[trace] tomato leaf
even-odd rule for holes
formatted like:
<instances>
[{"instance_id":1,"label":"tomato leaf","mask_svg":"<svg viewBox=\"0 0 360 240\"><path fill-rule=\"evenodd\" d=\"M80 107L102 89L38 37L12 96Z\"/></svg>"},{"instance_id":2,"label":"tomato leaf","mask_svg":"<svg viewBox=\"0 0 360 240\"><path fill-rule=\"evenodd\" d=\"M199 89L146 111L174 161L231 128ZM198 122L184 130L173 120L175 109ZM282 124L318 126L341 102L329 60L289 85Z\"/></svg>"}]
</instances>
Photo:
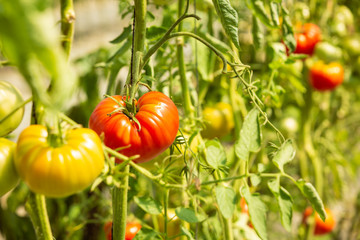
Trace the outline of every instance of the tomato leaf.
<instances>
[{"instance_id":1,"label":"tomato leaf","mask_svg":"<svg viewBox=\"0 0 360 240\"><path fill-rule=\"evenodd\" d=\"M160 240L162 239L159 233L156 232L152 229L144 227L141 227L140 231L137 233L133 239L134 240Z\"/></svg>"},{"instance_id":2,"label":"tomato leaf","mask_svg":"<svg viewBox=\"0 0 360 240\"><path fill-rule=\"evenodd\" d=\"M166 33L167 29L164 27L152 26L146 29L146 38L152 40L156 39L160 37L165 33Z\"/></svg>"},{"instance_id":3,"label":"tomato leaf","mask_svg":"<svg viewBox=\"0 0 360 240\"><path fill-rule=\"evenodd\" d=\"M245 199L248 206L250 218L256 232L261 239L264 240L268 239L267 235L266 224L266 216L267 208L265 204L261 201L260 196L256 195L252 195L248 187L244 187L240 190Z\"/></svg>"},{"instance_id":4,"label":"tomato leaf","mask_svg":"<svg viewBox=\"0 0 360 240\"><path fill-rule=\"evenodd\" d=\"M238 15L236 11L231 5L229 0L212 0L213 3L217 13L220 18L222 25L225 30L225 31L232 41L236 47L240 50L240 47L238 33Z\"/></svg>"},{"instance_id":5,"label":"tomato leaf","mask_svg":"<svg viewBox=\"0 0 360 240\"><path fill-rule=\"evenodd\" d=\"M220 211L225 218L231 218L233 215L235 209L236 199L236 195L234 190L230 187L226 187L222 185L218 185L215 189L216 198Z\"/></svg>"},{"instance_id":6,"label":"tomato leaf","mask_svg":"<svg viewBox=\"0 0 360 240\"><path fill-rule=\"evenodd\" d=\"M192 240L196 240L194 238L188 229L187 229L182 226L181 227L181 232L188 238L186 239Z\"/></svg>"},{"instance_id":7,"label":"tomato leaf","mask_svg":"<svg viewBox=\"0 0 360 240\"><path fill-rule=\"evenodd\" d=\"M291 196L287 191L287 190L280 186L280 178L276 179L275 181L275 179L268 181L268 186L271 191L275 197L277 201L280 210L281 220L282 224L286 230L290 232L291 230L291 224L292 220L293 208L292 210L293 202Z\"/></svg>"},{"instance_id":8,"label":"tomato leaf","mask_svg":"<svg viewBox=\"0 0 360 240\"><path fill-rule=\"evenodd\" d=\"M194 210L188 208L178 207L175 211L176 214L180 219L190 223L195 223L204 221L207 217L204 215L198 214L194 212Z\"/></svg>"},{"instance_id":9,"label":"tomato leaf","mask_svg":"<svg viewBox=\"0 0 360 240\"><path fill-rule=\"evenodd\" d=\"M126 39L130 34L132 29L130 24L129 26L124 28L121 34L114 39L109 42L115 44L120 43Z\"/></svg>"},{"instance_id":10,"label":"tomato leaf","mask_svg":"<svg viewBox=\"0 0 360 240\"><path fill-rule=\"evenodd\" d=\"M146 212L150 214L157 215L162 213L162 205L157 201L148 196L144 196L146 197L134 197L134 200L139 207L141 208Z\"/></svg>"},{"instance_id":11,"label":"tomato leaf","mask_svg":"<svg viewBox=\"0 0 360 240\"><path fill-rule=\"evenodd\" d=\"M242 128L240 132L240 138L236 141L235 146L235 152L237 157L241 160L243 160L248 161L250 152L257 152L261 145L261 130L259 121L258 116L259 112L258 110L254 108L248 114L245 118Z\"/></svg>"},{"instance_id":12,"label":"tomato leaf","mask_svg":"<svg viewBox=\"0 0 360 240\"><path fill-rule=\"evenodd\" d=\"M270 10L272 22L274 26L278 27L280 26L279 13L279 6L278 2L274 1L271 1L270 4Z\"/></svg>"},{"instance_id":13,"label":"tomato leaf","mask_svg":"<svg viewBox=\"0 0 360 240\"><path fill-rule=\"evenodd\" d=\"M283 166L294 158L295 154L295 150L293 147L292 141L289 139L287 139L282 145L278 151L275 154L272 160L273 162L276 166L281 172L284 172Z\"/></svg>"},{"instance_id":14,"label":"tomato leaf","mask_svg":"<svg viewBox=\"0 0 360 240\"><path fill-rule=\"evenodd\" d=\"M205 145L206 153L206 158L207 162L213 169L218 170L226 164L226 153L223 147L220 142L216 139L217 140L210 140L206 141Z\"/></svg>"},{"instance_id":15,"label":"tomato leaf","mask_svg":"<svg viewBox=\"0 0 360 240\"><path fill-rule=\"evenodd\" d=\"M299 179L296 183L296 184L302 193L310 202L315 210L319 215L322 220L325 221L326 217L326 214L324 206L322 201L319 195L316 190L312 184L302 179Z\"/></svg>"},{"instance_id":16,"label":"tomato leaf","mask_svg":"<svg viewBox=\"0 0 360 240\"><path fill-rule=\"evenodd\" d=\"M264 36L263 32L261 28L261 24L259 19L254 16L253 17L252 33L254 45L257 49L262 47L263 45L264 40Z\"/></svg>"},{"instance_id":17,"label":"tomato leaf","mask_svg":"<svg viewBox=\"0 0 360 240\"><path fill-rule=\"evenodd\" d=\"M259 0L247 0L246 2L248 7L252 10L253 15L254 15L264 24L268 27L270 28L274 28L275 27L272 21L268 15L265 8L263 1Z\"/></svg>"},{"instance_id":18,"label":"tomato leaf","mask_svg":"<svg viewBox=\"0 0 360 240\"><path fill-rule=\"evenodd\" d=\"M289 16L286 9L282 8L284 14L283 15L283 21L282 28L283 40L286 46L288 47L289 51L289 52L293 52L295 50L296 46L296 41L294 35L294 33L290 17Z\"/></svg>"},{"instance_id":19,"label":"tomato leaf","mask_svg":"<svg viewBox=\"0 0 360 240\"><path fill-rule=\"evenodd\" d=\"M252 186L254 186L254 187L260 184L261 182L261 177L258 175L252 175L251 174L250 179Z\"/></svg>"}]
</instances>

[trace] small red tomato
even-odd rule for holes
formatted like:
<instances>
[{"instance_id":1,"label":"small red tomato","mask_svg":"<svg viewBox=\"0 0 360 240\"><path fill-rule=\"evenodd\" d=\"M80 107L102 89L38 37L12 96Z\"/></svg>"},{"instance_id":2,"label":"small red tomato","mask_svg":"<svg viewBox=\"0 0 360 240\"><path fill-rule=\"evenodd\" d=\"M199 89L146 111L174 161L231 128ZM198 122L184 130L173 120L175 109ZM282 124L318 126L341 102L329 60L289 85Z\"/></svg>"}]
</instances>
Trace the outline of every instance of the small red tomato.
<instances>
[{"instance_id":1,"label":"small red tomato","mask_svg":"<svg viewBox=\"0 0 360 240\"><path fill-rule=\"evenodd\" d=\"M240 201L241 212L248 215L249 217L249 211L248 206L244 197L242 197ZM253 228L253 226L250 220L249 219L248 226L252 228Z\"/></svg>"},{"instance_id":2,"label":"small red tomato","mask_svg":"<svg viewBox=\"0 0 360 240\"><path fill-rule=\"evenodd\" d=\"M315 214L315 224L314 235L322 235L326 234L330 232L334 229L335 225L335 220L333 215L330 209L326 208L325 207L326 214L327 216L324 222L322 220L317 212ZM303 221L306 225L307 218L311 215L312 215L313 209L310 207L308 207L304 212L303 217Z\"/></svg>"},{"instance_id":3,"label":"small red tomato","mask_svg":"<svg viewBox=\"0 0 360 240\"><path fill-rule=\"evenodd\" d=\"M333 89L342 83L344 79L344 70L342 66L338 63L337 62L333 62L329 64L325 64L324 62L320 61L318 61L311 67L310 72L310 82L313 88L319 91L324 91Z\"/></svg>"},{"instance_id":4,"label":"small red tomato","mask_svg":"<svg viewBox=\"0 0 360 240\"><path fill-rule=\"evenodd\" d=\"M295 33L295 37L297 44L296 48L294 52L294 53L307 54L311 55L314 51L314 49L316 45L321 39L321 33L320 28L316 25L311 23L307 23L302 26L301 26L299 32Z\"/></svg>"},{"instance_id":5,"label":"small red tomato","mask_svg":"<svg viewBox=\"0 0 360 240\"><path fill-rule=\"evenodd\" d=\"M125 233L125 240L132 240L140 230L142 226L138 223L127 223ZM112 222L110 221L108 222L106 222L104 226L104 230L106 237L107 240L112 240Z\"/></svg>"},{"instance_id":6,"label":"small red tomato","mask_svg":"<svg viewBox=\"0 0 360 240\"><path fill-rule=\"evenodd\" d=\"M145 94L135 103L136 113L126 113L119 107L126 107L125 97L117 95L103 100L97 105L90 117L89 123L89 127L100 135L104 133L104 141L105 145L113 149L124 148L118 152L129 157L135 155L141 156L133 161L139 163L148 161L156 157L168 148L174 141L178 131L179 125L179 117L177 108L171 99L161 92L152 91ZM134 118L136 118L139 124L137 124Z\"/></svg>"}]
</instances>

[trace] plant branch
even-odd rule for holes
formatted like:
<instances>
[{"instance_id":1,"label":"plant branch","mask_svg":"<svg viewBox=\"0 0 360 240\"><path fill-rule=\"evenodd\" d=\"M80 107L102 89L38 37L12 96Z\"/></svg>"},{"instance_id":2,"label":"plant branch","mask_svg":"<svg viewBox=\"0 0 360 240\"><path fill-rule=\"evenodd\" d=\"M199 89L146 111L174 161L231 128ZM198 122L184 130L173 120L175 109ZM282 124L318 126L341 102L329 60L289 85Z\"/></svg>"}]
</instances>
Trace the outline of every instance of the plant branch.
<instances>
[{"instance_id":1,"label":"plant branch","mask_svg":"<svg viewBox=\"0 0 360 240\"><path fill-rule=\"evenodd\" d=\"M73 0L62 0L60 1L61 13L61 32L63 36L62 45L63 48L65 52L67 58L69 58L70 53L74 34L75 17L75 13L73 4Z\"/></svg>"}]
</instances>

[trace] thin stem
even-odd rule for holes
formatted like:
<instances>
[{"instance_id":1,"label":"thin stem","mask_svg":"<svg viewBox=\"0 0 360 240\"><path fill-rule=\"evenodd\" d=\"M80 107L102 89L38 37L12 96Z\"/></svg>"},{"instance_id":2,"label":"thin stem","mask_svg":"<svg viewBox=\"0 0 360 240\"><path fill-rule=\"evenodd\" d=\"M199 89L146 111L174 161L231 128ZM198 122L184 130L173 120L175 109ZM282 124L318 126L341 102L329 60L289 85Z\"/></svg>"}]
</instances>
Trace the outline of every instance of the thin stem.
<instances>
[{"instance_id":1,"label":"thin stem","mask_svg":"<svg viewBox=\"0 0 360 240\"><path fill-rule=\"evenodd\" d=\"M61 32L63 36L62 45L63 48L65 52L67 58L69 58L70 53L74 34L75 20L75 13L73 4L73 0L62 0L60 1L61 11Z\"/></svg>"},{"instance_id":2,"label":"thin stem","mask_svg":"<svg viewBox=\"0 0 360 240\"><path fill-rule=\"evenodd\" d=\"M45 196L30 192L28 199L25 206L28 213L30 217L34 227L36 235L38 240L52 240L53 238L50 225L46 208Z\"/></svg>"},{"instance_id":3,"label":"thin stem","mask_svg":"<svg viewBox=\"0 0 360 240\"><path fill-rule=\"evenodd\" d=\"M128 164L124 168L123 174L121 176L119 180L120 180L121 185L119 188L114 186L112 198L113 206L113 239L116 240L121 240L125 239L125 234L127 214L127 202L129 177L130 167Z\"/></svg>"},{"instance_id":4,"label":"thin stem","mask_svg":"<svg viewBox=\"0 0 360 240\"><path fill-rule=\"evenodd\" d=\"M169 194L169 189L165 189L164 198L164 227L165 239L168 239L168 215L167 210L168 210Z\"/></svg>"}]
</instances>

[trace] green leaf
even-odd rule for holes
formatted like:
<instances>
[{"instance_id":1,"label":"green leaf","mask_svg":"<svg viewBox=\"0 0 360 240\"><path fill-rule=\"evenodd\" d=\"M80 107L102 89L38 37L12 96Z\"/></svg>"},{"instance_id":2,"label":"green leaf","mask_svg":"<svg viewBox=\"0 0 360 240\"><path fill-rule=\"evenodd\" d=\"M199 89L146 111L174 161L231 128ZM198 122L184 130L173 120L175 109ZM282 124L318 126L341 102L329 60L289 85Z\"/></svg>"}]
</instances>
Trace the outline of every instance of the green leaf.
<instances>
[{"instance_id":1,"label":"green leaf","mask_svg":"<svg viewBox=\"0 0 360 240\"><path fill-rule=\"evenodd\" d=\"M115 44L120 43L126 39L127 39L131 32L131 25L127 26L129 27L124 28L124 29L120 35L114 39L109 42Z\"/></svg>"},{"instance_id":2,"label":"green leaf","mask_svg":"<svg viewBox=\"0 0 360 240\"><path fill-rule=\"evenodd\" d=\"M291 231L291 227L293 208L293 202L290 194L282 187L280 187L280 178L268 181L268 186L271 191L275 197L277 201L280 210L281 220L282 224L286 230L290 232Z\"/></svg>"},{"instance_id":3,"label":"green leaf","mask_svg":"<svg viewBox=\"0 0 360 240\"><path fill-rule=\"evenodd\" d=\"M138 233L137 233L133 239L134 240L160 240L162 239L160 235L152 229L144 227L142 227Z\"/></svg>"},{"instance_id":4,"label":"green leaf","mask_svg":"<svg viewBox=\"0 0 360 240\"><path fill-rule=\"evenodd\" d=\"M250 219L252 224L253 225L255 230L258 235L262 240L266 240L268 239L267 235L266 224L266 216L267 208L265 204L263 203L258 195L252 195L248 187L244 187L240 190L245 199L248 206Z\"/></svg>"},{"instance_id":5,"label":"green leaf","mask_svg":"<svg viewBox=\"0 0 360 240\"><path fill-rule=\"evenodd\" d=\"M187 238L187 239L191 240L195 240L192 235L189 231L189 230L182 226L181 227L181 231Z\"/></svg>"},{"instance_id":6,"label":"green leaf","mask_svg":"<svg viewBox=\"0 0 360 240\"><path fill-rule=\"evenodd\" d=\"M182 220L191 223L195 223L204 221L206 218L206 216L204 215L196 214L194 211L194 210L187 208L179 207L175 209L175 210L176 215Z\"/></svg>"},{"instance_id":7,"label":"green leaf","mask_svg":"<svg viewBox=\"0 0 360 240\"><path fill-rule=\"evenodd\" d=\"M283 18L282 30L283 40L285 44L289 50L289 52L293 52L295 50L296 46L296 41L294 35L294 33L290 17L288 15L284 15ZM285 12L284 9L283 7L283 12Z\"/></svg>"},{"instance_id":8,"label":"green leaf","mask_svg":"<svg viewBox=\"0 0 360 240\"><path fill-rule=\"evenodd\" d=\"M325 221L326 217L326 214L324 206L322 201L319 195L316 190L312 184L302 179L299 179L296 183L296 184L302 193L310 202L315 210L319 215L322 220Z\"/></svg>"},{"instance_id":9,"label":"green leaf","mask_svg":"<svg viewBox=\"0 0 360 240\"><path fill-rule=\"evenodd\" d=\"M234 190L230 187L226 187L222 185L218 185L215 189L216 198L220 211L224 217L228 219L232 217L235 209L236 199L236 195Z\"/></svg>"},{"instance_id":10,"label":"green leaf","mask_svg":"<svg viewBox=\"0 0 360 240\"><path fill-rule=\"evenodd\" d=\"M273 24L273 25L278 27L280 26L279 11L280 10L279 7L279 3L275 1L271 1L270 4L270 11Z\"/></svg>"},{"instance_id":11,"label":"green leaf","mask_svg":"<svg viewBox=\"0 0 360 240\"><path fill-rule=\"evenodd\" d=\"M157 201L148 196L144 196L146 197L134 197L134 200L138 206L144 210L146 212L150 214L157 215L162 213L162 205Z\"/></svg>"},{"instance_id":12,"label":"green leaf","mask_svg":"<svg viewBox=\"0 0 360 240\"><path fill-rule=\"evenodd\" d=\"M252 175L251 174L250 179L252 186L254 186L254 187L260 184L261 182L261 177L258 175Z\"/></svg>"},{"instance_id":13,"label":"green leaf","mask_svg":"<svg viewBox=\"0 0 360 240\"><path fill-rule=\"evenodd\" d=\"M207 162L213 169L218 170L226 164L226 153L223 147L219 141L219 140L215 139L217 140L210 140L206 141L205 145L206 153L206 160Z\"/></svg>"},{"instance_id":14,"label":"green leaf","mask_svg":"<svg viewBox=\"0 0 360 240\"><path fill-rule=\"evenodd\" d=\"M258 110L254 108L248 114L245 118L242 128L240 132L240 138L236 141L235 146L235 152L237 157L241 160L243 160L248 161L250 152L254 152L258 151L261 145L261 132L259 120L258 116L259 112Z\"/></svg>"},{"instance_id":15,"label":"green leaf","mask_svg":"<svg viewBox=\"0 0 360 240\"><path fill-rule=\"evenodd\" d=\"M264 35L261 28L261 24L259 20L259 19L254 16L253 17L252 33L254 45L257 49L262 47L263 45L264 39Z\"/></svg>"},{"instance_id":16,"label":"green leaf","mask_svg":"<svg viewBox=\"0 0 360 240\"><path fill-rule=\"evenodd\" d=\"M281 172L284 172L283 166L289 162L294 158L295 154L295 150L293 146L292 141L289 139L287 139L282 145L278 151L277 151L272 160L273 162L278 168Z\"/></svg>"},{"instance_id":17,"label":"green leaf","mask_svg":"<svg viewBox=\"0 0 360 240\"><path fill-rule=\"evenodd\" d=\"M259 0L247 0L247 4L250 9L252 10L253 14L254 15L264 24L268 27L272 28L276 27L273 24L272 20L271 20L266 11L263 1Z\"/></svg>"},{"instance_id":18,"label":"green leaf","mask_svg":"<svg viewBox=\"0 0 360 240\"><path fill-rule=\"evenodd\" d=\"M225 31L232 41L236 47L240 50L239 40L238 33L238 15L236 11L231 5L229 0L212 0L213 3L217 13L220 18L222 25L225 30Z\"/></svg>"},{"instance_id":19,"label":"green leaf","mask_svg":"<svg viewBox=\"0 0 360 240\"><path fill-rule=\"evenodd\" d=\"M212 45L223 53L223 54L227 54L227 53L232 51L230 47L226 44L217 38L210 35L210 34L202 32L199 32L198 35L206 40Z\"/></svg>"},{"instance_id":20,"label":"green leaf","mask_svg":"<svg viewBox=\"0 0 360 240\"><path fill-rule=\"evenodd\" d=\"M146 38L151 40L152 39L156 39L160 37L164 34L166 33L167 29L163 27L153 26L152 26L146 29Z\"/></svg>"}]
</instances>

